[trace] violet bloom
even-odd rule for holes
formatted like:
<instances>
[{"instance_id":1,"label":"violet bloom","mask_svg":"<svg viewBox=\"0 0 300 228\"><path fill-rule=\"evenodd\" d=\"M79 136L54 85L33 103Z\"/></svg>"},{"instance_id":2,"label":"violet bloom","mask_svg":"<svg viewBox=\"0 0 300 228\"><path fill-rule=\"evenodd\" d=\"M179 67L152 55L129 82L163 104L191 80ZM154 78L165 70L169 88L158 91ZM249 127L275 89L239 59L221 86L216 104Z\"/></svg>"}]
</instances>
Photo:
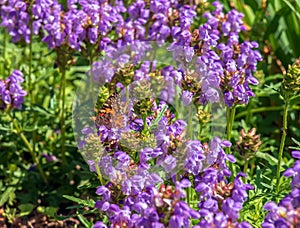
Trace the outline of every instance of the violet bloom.
<instances>
[{"instance_id":1,"label":"violet bloom","mask_svg":"<svg viewBox=\"0 0 300 228\"><path fill-rule=\"evenodd\" d=\"M33 28L33 34L38 35L46 24L54 19L53 17L58 16L58 12L62 11L61 10L61 5L55 0L46 0L48 1L42 0L36 0L32 6L31 11L33 18L32 26Z\"/></svg>"},{"instance_id":2,"label":"violet bloom","mask_svg":"<svg viewBox=\"0 0 300 228\"><path fill-rule=\"evenodd\" d=\"M186 146L186 157L184 163L185 170L189 173L193 174L194 175L198 175L203 168L203 161L205 158L205 157L202 145L201 145L200 141L196 140L194 141L189 141Z\"/></svg>"},{"instance_id":3,"label":"violet bloom","mask_svg":"<svg viewBox=\"0 0 300 228\"><path fill-rule=\"evenodd\" d=\"M66 34L64 31L64 25L61 23L62 19L62 9L61 5L54 2L52 6L51 4L51 8L48 8L48 6L44 7L52 10L51 11L45 13L46 18L43 21L44 25L43 28L46 32L45 35L42 40L44 42L47 44L49 49L61 46L65 40Z\"/></svg>"},{"instance_id":4,"label":"violet bloom","mask_svg":"<svg viewBox=\"0 0 300 228\"><path fill-rule=\"evenodd\" d=\"M26 91L22 89L20 83L24 81L22 72L18 70L14 70L11 75L4 80L0 80L0 104L3 104L2 105L1 109L5 109L7 107L21 109L22 105L24 101L24 97L28 94L27 93Z\"/></svg>"},{"instance_id":5,"label":"violet bloom","mask_svg":"<svg viewBox=\"0 0 300 228\"><path fill-rule=\"evenodd\" d=\"M6 28L8 33L12 38L12 42L16 43L22 40L23 40L27 43L30 43L30 25L29 27L30 16L28 12L28 8L26 2L17 0L12 0L14 1L7 1L7 4L5 4L1 5L1 26L5 27Z\"/></svg>"},{"instance_id":6,"label":"violet bloom","mask_svg":"<svg viewBox=\"0 0 300 228\"><path fill-rule=\"evenodd\" d=\"M112 64L110 60L105 59L102 61L98 61L93 63L92 73L90 70L88 73L90 77L92 76L94 81L99 85L103 85L111 80L114 75L116 71L116 69Z\"/></svg>"},{"instance_id":7,"label":"violet bloom","mask_svg":"<svg viewBox=\"0 0 300 228\"><path fill-rule=\"evenodd\" d=\"M214 2L213 4L216 8L215 10L204 14L204 17L207 18L207 22L200 26L199 30L197 30L199 44L196 44L195 48L199 50L198 58L196 61L198 67L197 71L202 76L201 80L202 86L201 90L200 103L205 104L208 102L218 101L218 94L209 89L213 88L217 91L221 90L224 95L225 104L230 107L236 104L246 104L249 102L249 98L255 95L250 88L248 84L258 84L258 80L251 74L256 70L257 63L262 60L260 53L254 49L258 47L258 43L246 41L242 43L239 43L239 33L245 29L244 24L242 20L243 14L235 10L231 10L225 15L222 11L223 6L218 2ZM219 51L221 55L216 55Z\"/></svg>"},{"instance_id":8,"label":"violet bloom","mask_svg":"<svg viewBox=\"0 0 300 228\"><path fill-rule=\"evenodd\" d=\"M184 106L188 106L192 101L193 95L194 94L188 91L183 91L182 94L182 98L181 98L183 102Z\"/></svg>"}]
</instances>

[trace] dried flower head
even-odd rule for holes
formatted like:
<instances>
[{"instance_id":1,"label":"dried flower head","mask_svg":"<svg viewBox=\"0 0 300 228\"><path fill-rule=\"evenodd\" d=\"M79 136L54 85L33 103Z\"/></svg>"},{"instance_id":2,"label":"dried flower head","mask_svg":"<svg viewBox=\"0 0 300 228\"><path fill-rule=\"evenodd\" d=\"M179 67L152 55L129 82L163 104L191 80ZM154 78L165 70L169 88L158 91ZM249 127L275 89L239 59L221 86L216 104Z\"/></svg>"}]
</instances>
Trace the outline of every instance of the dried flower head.
<instances>
[{"instance_id":1,"label":"dried flower head","mask_svg":"<svg viewBox=\"0 0 300 228\"><path fill-rule=\"evenodd\" d=\"M236 149L243 158L247 160L254 156L255 154L258 150L262 143L260 140L260 136L256 134L256 130L257 129L253 128L246 133L244 129L241 130L240 133L239 141L236 144Z\"/></svg>"}]
</instances>

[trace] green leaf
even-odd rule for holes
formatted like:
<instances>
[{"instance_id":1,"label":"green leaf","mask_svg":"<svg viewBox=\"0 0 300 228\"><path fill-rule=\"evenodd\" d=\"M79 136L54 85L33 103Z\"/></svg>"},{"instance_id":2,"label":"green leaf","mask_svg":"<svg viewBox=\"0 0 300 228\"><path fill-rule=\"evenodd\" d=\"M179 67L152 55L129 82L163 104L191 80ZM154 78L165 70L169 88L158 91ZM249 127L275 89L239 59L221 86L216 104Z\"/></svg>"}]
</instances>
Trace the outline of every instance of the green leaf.
<instances>
[{"instance_id":1,"label":"green leaf","mask_svg":"<svg viewBox=\"0 0 300 228\"><path fill-rule=\"evenodd\" d=\"M55 116L55 111L54 113L53 109L45 109L45 108L41 106L36 105L32 107L32 111L33 110L44 116L51 116L51 117Z\"/></svg>"},{"instance_id":2,"label":"green leaf","mask_svg":"<svg viewBox=\"0 0 300 228\"><path fill-rule=\"evenodd\" d=\"M20 215L20 217L28 215L31 213L35 206L32 204L26 203L28 204L22 204L18 206L18 207L20 211L19 217Z\"/></svg>"},{"instance_id":3,"label":"green leaf","mask_svg":"<svg viewBox=\"0 0 300 228\"><path fill-rule=\"evenodd\" d=\"M264 40L267 40L269 35L271 34L273 35L276 31L277 30L279 25L279 21L283 16L288 14L289 12L288 8L286 7L281 8L278 12L277 11L271 22L269 23L268 28L265 34Z\"/></svg>"},{"instance_id":4,"label":"green leaf","mask_svg":"<svg viewBox=\"0 0 300 228\"><path fill-rule=\"evenodd\" d=\"M164 105L161 111L156 118L152 123L150 127L150 131L151 131L157 127L159 122L162 118L167 108L167 105Z\"/></svg>"},{"instance_id":5,"label":"green leaf","mask_svg":"<svg viewBox=\"0 0 300 228\"><path fill-rule=\"evenodd\" d=\"M277 164L278 162L278 160L274 157L267 153L263 153L258 151L256 154L256 157L261 158L265 160L271 165L272 165L272 166Z\"/></svg>"},{"instance_id":6,"label":"green leaf","mask_svg":"<svg viewBox=\"0 0 300 228\"><path fill-rule=\"evenodd\" d=\"M16 189L17 188L12 187L8 187L0 197L0 207L4 205L9 199L11 197L13 197L14 193Z\"/></svg>"},{"instance_id":7,"label":"green leaf","mask_svg":"<svg viewBox=\"0 0 300 228\"><path fill-rule=\"evenodd\" d=\"M262 182L261 185L271 190L273 189L273 186L270 185Z\"/></svg>"},{"instance_id":8,"label":"green leaf","mask_svg":"<svg viewBox=\"0 0 300 228\"><path fill-rule=\"evenodd\" d=\"M293 5L288 1L287 0L283 0L288 7L292 10L299 20L300 20L300 15L298 11L297 13L297 11Z\"/></svg>"},{"instance_id":9,"label":"green leaf","mask_svg":"<svg viewBox=\"0 0 300 228\"><path fill-rule=\"evenodd\" d=\"M87 206L93 208L95 204L95 201L91 199L87 200L83 200L79 198L75 198L77 197L67 195L63 195L63 197L67 199L77 203L81 205Z\"/></svg>"},{"instance_id":10,"label":"green leaf","mask_svg":"<svg viewBox=\"0 0 300 228\"><path fill-rule=\"evenodd\" d=\"M84 226L84 227L88 228L92 228L93 226L93 222L92 221L88 221L83 215L79 214L78 213L78 217L81 222Z\"/></svg>"},{"instance_id":11,"label":"green leaf","mask_svg":"<svg viewBox=\"0 0 300 228\"><path fill-rule=\"evenodd\" d=\"M300 147L300 142L298 141L294 138L292 138L292 141Z\"/></svg>"},{"instance_id":12,"label":"green leaf","mask_svg":"<svg viewBox=\"0 0 300 228\"><path fill-rule=\"evenodd\" d=\"M58 210L58 208L57 207L53 207L49 206L50 207L46 207L44 210L44 214L48 215L50 217L54 217L56 214Z\"/></svg>"}]
</instances>

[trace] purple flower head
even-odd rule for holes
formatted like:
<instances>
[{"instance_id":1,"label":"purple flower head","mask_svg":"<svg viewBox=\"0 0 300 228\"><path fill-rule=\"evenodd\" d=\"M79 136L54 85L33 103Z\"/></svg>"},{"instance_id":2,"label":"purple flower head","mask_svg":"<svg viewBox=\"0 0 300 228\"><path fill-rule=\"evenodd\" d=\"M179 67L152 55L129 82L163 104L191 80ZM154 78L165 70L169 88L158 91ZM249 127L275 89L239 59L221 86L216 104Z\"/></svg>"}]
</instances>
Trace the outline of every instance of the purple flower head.
<instances>
[{"instance_id":1,"label":"purple flower head","mask_svg":"<svg viewBox=\"0 0 300 228\"><path fill-rule=\"evenodd\" d=\"M2 103L2 107L0 107L1 109L5 109L7 107L21 109L22 105L24 101L24 97L28 94L27 93L26 91L22 89L20 83L24 81L22 72L17 70L14 70L11 75L9 75L4 81L0 80L0 103Z\"/></svg>"},{"instance_id":2,"label":"purple flower head","mask_svg":"<svg viewBox=\"0 0 300 228\"><path fill-rule=\"evenodd\" d=\"M184 162L184 166L186 171L195 175L198 175L203 168L203 164L205 157L203 148L200 142L201 141L196 140L194 141L189 141L187 144L186 157Z\"/></svg>"}]
</instances>

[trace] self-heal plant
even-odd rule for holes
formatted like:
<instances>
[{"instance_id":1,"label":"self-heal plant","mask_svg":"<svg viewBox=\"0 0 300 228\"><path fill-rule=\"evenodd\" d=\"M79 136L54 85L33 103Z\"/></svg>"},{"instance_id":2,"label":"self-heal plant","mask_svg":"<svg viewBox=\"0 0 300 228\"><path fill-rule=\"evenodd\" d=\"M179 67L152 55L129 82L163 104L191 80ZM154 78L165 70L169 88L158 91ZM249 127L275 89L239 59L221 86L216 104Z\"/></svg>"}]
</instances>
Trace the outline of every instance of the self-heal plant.
<instances>
[{"instance_id":1,"label":"self-heal plant","mask_svg":"<svg viewBox=\"0 0 300 228\"><path fill-rule=\"evenodd\" d=\"M22 72L18 70L14 70L11 75L9 75L6 79L2 80L0 78L0 109L12 109L16 108L17 109L21 109L24 101L24 97L28 94L26 91L22 89L21 84L24 80Z\"/></svg>"},{"instance_id":2,"label":"self-heal plant","mask_svg":"<svg viewBox=\"0 0 300 228\"><path fill-rule=\"evenodd\" d=\"M12 115L12 111L15 109L21 109L24 101L24 97L28 94L21 86L21 83L24 82L23 73L18 70L14 70L11 75L9 75L6 79L2 80L0 78L0 109L8 115L12 122L14 126L16 131L20 136L23 141L27 147L34 163L37 165L38 169L43 180L46 184L48 183L44 172L40 164L39 160L34 151L31 145L22 131L16 119Z\"/></svg>"},{"instance_id":3,"label":"self-heal plant","mask_svg":"<svg viewBox=\"0 0 300 228\"><path fill-rule=\"evenodd\" d=\"M281 85L280 92L281 97L284 101L283 122L283 129L282 133L281 140L278 157L277 171L276 180L276 189L277 193L279 192L280 188L280 175L282 159L283 152L288 128L288 114L290 101L294 99L299 96L300 86L300 62L298 58L293 65L289 67L288 71L287 71L286 75L284 75L283 81Z\"/></svg>"}]
</instances>

